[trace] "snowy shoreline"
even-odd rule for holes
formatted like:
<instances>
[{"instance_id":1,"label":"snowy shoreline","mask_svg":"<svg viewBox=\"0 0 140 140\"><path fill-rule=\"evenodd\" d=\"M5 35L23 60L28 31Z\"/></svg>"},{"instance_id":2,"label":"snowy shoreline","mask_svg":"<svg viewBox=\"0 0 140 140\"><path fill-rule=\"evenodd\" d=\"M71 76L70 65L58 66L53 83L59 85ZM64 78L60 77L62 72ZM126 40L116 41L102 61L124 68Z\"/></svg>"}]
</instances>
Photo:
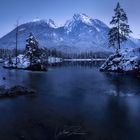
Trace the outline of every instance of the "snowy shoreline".
<instances>
[{"instance_id":1,"label":"snowy shoreline","mask_svg":"<svg viewBox=\"0 0 140 140\"><path fill-rule=\"evenodd\" d=\"M100 59L64 59L65 62L74 61L75 62L88 61L92 62L93 61L105 61L107 59L102 59L98 58Z\"/></svg>"},{"instance_id":2,"label":"snowy shoreline","mask_svg":"<svg viewBox=\"0 0 140 140\"><path fill-rule=\"evenodd\" d=\"M100 68L100 71L105 72L113 72L118 73L133 74L140 74L140 48L134 48L136 49L126 50L128 51L123 51L118 54L114 54L110 56Z\"/></svg>"},{"instance_id":3,"label":"snowy shoreline","mask_svg":"<svg viewBox=\"0 0 140 140\"><path fill-rule=\"evenodd\" d=\"M4 66L3 67L7 69L17 69L26 70L30 70L29 68L30 64L29 59L23 55L21 53L20 56L19 54L17 58L18 62L16 66L15 62L16 64L16 60L15 56L14 58L11 58L11 59L13 63L11 64L10 65L8 60L4 62ZM105 61L106 59L101 58L93 59L95 58L87 59L64 59L62 58L49 56L48 58L49 59L45 61L47 62L48 60L48 65L60 63L65 62L90 62L101 61ZM41 71L45 71L47 70L41 69L39 70Z\"/></svg>"},{"instance_id":4,"label":"snowy shoreline","mask_svg":"<svg viewBox=\"0 0 140 140\"><path fill-rule=\"evenodd\" d=\"M21 54L17 56L17 65L16 62L16 57L12 58L11 57L11 62L8 61L10 60L6 60L4 63L3 68L8 69L17 69L24 70L39 71L47 71L47 67L43 64L40 63L40 60L38 60L38 63L31 65L30 64L29 57L28 59L25 55Z\"/></svg>"}]
</instances>

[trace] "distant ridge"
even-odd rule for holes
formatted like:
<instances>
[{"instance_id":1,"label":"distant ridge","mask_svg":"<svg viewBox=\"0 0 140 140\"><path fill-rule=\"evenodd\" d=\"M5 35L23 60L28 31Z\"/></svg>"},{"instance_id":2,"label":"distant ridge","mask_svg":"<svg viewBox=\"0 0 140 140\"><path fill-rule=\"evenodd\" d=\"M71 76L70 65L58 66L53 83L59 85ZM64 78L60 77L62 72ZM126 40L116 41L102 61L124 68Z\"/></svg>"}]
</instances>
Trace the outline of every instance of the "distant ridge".
<instances>
[{"instance_id":1,"label":"distant ridge","mask_svg":"<svg viewBox=\"0 0 140 140\"><path fill-rule=\"evenodd\" d=\"M109 28L105 23L97 19L94 19L90 17L85 14L74 14L74 16L69 20L61 27L57 26L57 25L52 19L46 20L40 20L38 19L31 22L26 23L19 26L19 48L22 49L25 47L25 41L31 31L34 35L35 35L39 42L40 47L54 48L65 52L67 51L72 52L81 51L79 52L92 51L97 52L112 51L113 49L108 48L108 40L107 42ZM0 39L0 48L4 48L11 49L15 47L15 35L16 31L15 29L10 32ZM133 47L131 48L137 47L140 45L139 40L132 38L127 41L126 45L122 45L126 48L127 47Z\"/></svg>"}]
</instances>

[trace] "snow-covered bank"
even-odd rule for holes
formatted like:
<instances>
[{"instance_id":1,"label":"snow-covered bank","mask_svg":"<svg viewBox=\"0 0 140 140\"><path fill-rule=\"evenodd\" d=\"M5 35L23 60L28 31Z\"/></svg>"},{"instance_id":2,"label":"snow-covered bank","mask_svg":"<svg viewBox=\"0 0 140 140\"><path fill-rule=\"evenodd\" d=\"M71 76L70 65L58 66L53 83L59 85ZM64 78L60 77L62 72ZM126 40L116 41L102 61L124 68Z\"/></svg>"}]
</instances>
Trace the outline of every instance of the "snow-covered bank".
<instances>
[{"instance_id":1,"label":"snow-covered bank","mask_svg":"<svg viewBox=\"0 0 140 140\"><path fill-rule=\"evenodd\" d=\"M100 70L102 71L115 72L130 73L140 73L140 48L136 48L134 49L126 50L119 53L121 54L115 54L110 56L105 63L101 66Z\"/></svg>"},{"instance_id":2,"label":"snow-covered bank","mask_svg":"<svg viewBox=\"0 0 140 140\"><path fill-rule=\"evenodd\" d=\"M9 69L19 69L30 70L37 71L35 70L40 71L47 71L47 68L45 64L41 63L41 61L39 58L36 64L30 65L29 57L28 59L25 55L21 54L17 56L17 65L16 62L16 58L14 57L15 58L10 58L10 59L4 62L4 66L2 67Z\"/></svg>"},{"instance_id":3,"label":"snow-covered bank","mask_svg":"<svg viewBox=\"0 0 140 140\"><path fill-rule=\"evenodd\" d=\"M13 58L10 59L12 60L8 60L4 62L4 67L6 68L10 68L10 67L12 68L16 67L17 68L24 69L28 67L29 67L30 63L28 58L26 57L24 57L26 56L21 54L17 56L17 66L16 63L16 58L15 57Z\"/></svg>"},{"instance_id":4,"label":"snow-covered bank","mask_svg":"<svg viewBox=\"0 0 140 140\"><path fill-rule=\"evenodd\" d=\"M100 58L98 59L64 59L64 61L73 61L77 62L86 61L105 61L107 59Z\"/></svg>"}]
</instances>

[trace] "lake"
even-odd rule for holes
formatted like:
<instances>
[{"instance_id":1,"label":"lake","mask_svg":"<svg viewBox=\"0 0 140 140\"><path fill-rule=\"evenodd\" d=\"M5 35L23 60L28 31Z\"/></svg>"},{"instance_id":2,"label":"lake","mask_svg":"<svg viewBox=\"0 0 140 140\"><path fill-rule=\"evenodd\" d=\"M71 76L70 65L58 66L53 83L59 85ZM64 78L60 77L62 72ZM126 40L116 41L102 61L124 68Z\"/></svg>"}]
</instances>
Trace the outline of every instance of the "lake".
<instances>
[{"instance_id":1,"label":"lake","mask_svg":"<svg viewBox=\"0 0 140 140\"><path fill-rule=\"evenodd\" d=\"M85 140L140 140L140 78L126 75L103 73L99 71L100 62L91 63L87 62L66 62L57 66L53 66L49 68L48 72L35 72L19 70L11 70L0 68L1 74L0 85L4 85L7 87L17 85L23 85L37 90L39 92L34 96L27 96L5 99L0 99L0 140L58 140L56 139ZM62 134L66 131L72 132L69 136L65 136ZM6 80L1 79L5 76Z\"/></svg>"}]
</instances>

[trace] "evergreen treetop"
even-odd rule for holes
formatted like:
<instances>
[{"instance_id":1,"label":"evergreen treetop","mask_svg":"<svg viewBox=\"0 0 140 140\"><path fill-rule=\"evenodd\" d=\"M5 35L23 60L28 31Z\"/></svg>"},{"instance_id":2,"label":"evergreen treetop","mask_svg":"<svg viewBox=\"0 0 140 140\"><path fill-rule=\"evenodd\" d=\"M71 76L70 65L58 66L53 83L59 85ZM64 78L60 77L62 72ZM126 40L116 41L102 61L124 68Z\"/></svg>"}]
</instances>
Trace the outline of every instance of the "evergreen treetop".
<instances>
[{"instance_id":1,"label":"evergreen treetop","mask_svg":"<svg viewBox=\"0 0 140 140\"><path fill-rule=\"evenodd\" d=\"M31 32L30 34L27 40L26 39L26 44L25 55L29 58L30 62L30 65L37 63L37 61L38 61L40 56L40 52L38 47L38 43L36 39L35 38Z\"/></svg>"},{"instance_id":2,"label":"evergreen treetop","mask_svg":"<svg viewBox=\"0 0 140 140\"><path fill-rule=\"evenodd\" d=\"M130 33L132 32L129 27L128 23L128 19L126 14L123 9L120 5L118 1L116 8L114 10L115 14L112 19L110 23L112 26L112 28L110 30L108 36L109 34L109 47L115 46L117 47L116 52L117 50L117 54L121 48L121 43L127 41L127 37L128 38Z\"/></svg>"}]
</instances>

